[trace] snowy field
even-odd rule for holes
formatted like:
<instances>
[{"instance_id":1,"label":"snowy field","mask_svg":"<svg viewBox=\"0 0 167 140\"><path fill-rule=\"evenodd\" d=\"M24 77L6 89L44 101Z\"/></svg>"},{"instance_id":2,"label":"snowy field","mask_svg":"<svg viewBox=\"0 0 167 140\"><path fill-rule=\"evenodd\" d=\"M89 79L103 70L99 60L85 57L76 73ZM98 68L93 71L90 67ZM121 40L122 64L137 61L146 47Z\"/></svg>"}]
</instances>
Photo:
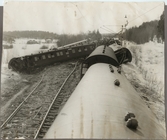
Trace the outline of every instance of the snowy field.
<instances>
[{"instance_id":1,"label":"snowy field","mask_svg":"<svg viewBox=\"0 0 167 140\"><path fill-rule=\"evenodd\" d=\"M164 95L164 74L165 76L164 69L164 44L163 44L151 42L141 45L130 44L126 47L132 52L133 57L132 64L136 66L138 68L146 82L147 87L153 89L151 90L157 92L158 96L162 97L163 99Z\"/></svg>"},{"instance_id":2,"label":"snowy field","mask_svg":"<svg viewBox=\"0 0 167 140\"><path fill-rule=\"evenodd\" d=\"M41 42L38 44L27 44L27 41L30 40L35 40L33 39L27 39L23 38L25 39L16 39L14 44L13 42L13 48L11 49L3 49L2 62L2 64L7 64L10 60L10 59L14 57L18 57L22 56L29 55L41 52L47 51L52 48L57 48L57 44L56 42L50 43L45 43L44 40L38 39L34 39L38 42ZM41 49L42 46L46 46L48 48L46 49Z\"/></svg>"},{"instance_id":3,"label":"snowy field","mask_svg":"<svg viewBox=\"0 0 167 140\"><path fill-rule=\"evenodd\" d=\"M165 120L165 100L164 102L165 96L164 83L165 79L164 60L164 44L149 42L141 45L137 45L133 43L128 42L126 46L131 52L132 54L132 62L125 65L123 65L123 70L127 78L131 83L139 95L145 102L146 104L156 116L159 122L164 128L166 131Z\"/></svg>"}]
</instances>

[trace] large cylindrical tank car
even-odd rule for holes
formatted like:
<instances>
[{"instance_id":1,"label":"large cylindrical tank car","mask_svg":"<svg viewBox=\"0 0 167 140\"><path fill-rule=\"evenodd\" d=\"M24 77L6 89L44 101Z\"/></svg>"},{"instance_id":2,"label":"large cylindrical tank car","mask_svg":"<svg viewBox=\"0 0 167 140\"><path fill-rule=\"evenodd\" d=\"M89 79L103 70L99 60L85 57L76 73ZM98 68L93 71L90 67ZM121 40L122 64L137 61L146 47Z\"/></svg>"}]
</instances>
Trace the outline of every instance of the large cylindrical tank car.
<instances>
[{"instance_id":1,"label":"large cylindrical tank car","mask_svg":"<svg viewBox=\"0 0 167 140\"><path fill-rule=\"evenodd\" d=\"M163 128L159 123L155 116L136 92L132 86L121 72L120 64L116 56L113 52L112 48L104 46L100 46L86 59L85 64L89 65L87 71L76 88L67 102L59 114L46 134L44 138L91 138L104 139L102 138L111 139L152 139L165 139L165 132Z\"/></svg>"}]
</instances>

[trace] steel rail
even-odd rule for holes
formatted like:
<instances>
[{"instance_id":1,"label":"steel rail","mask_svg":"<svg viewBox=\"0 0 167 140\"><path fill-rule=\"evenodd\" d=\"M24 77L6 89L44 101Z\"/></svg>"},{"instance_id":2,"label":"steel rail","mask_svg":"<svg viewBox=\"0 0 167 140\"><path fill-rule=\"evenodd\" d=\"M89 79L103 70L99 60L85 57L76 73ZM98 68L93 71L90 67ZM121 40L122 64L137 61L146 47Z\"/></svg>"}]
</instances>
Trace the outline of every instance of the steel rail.
<instances>
[{"instance_id":1,"label":"steel rail","mask_svg":"<svg viewBox=\"0 0 167 140\"><path fill-rule=\"evenodd\" d=\"M78 62L79 61L77 61L74 68L64 81L63 83L59 89L57 93L49 107L48 110L45 115L41 124L38 129L36 134L34 138L35 140L37 138L42 127L47 117L47 115L48 115L50 110L54 103L56 99L60 93L60 92L66 83L67 81L74 72L77 66Z\"/></svg>"},{"instance_id":2,"label":"steel rail","mask_svg":"<svg viewBox=\"0 0 167 140\"><path fill-rule=\"evenodd\" d=\"M30 92L28 96L21 102L23 103L20 103L20 104L13 112L5 121L0 127L1 127L1 128L11 120L17 113L21 108L21 107L24 103L31 95L37 88L41 83L45 75L46 74L43 74L41 79L34 89Z\"/></svg>"}]
</instances>

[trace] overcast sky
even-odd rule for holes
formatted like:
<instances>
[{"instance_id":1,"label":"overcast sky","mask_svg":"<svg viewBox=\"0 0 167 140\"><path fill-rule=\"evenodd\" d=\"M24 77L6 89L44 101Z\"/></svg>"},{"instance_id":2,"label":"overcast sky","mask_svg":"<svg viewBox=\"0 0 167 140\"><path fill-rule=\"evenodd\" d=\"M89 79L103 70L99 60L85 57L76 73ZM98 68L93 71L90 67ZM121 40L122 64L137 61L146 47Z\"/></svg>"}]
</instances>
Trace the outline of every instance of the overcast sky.
<instances>
[{"instance_id":1,"label":"overcast sky","mask_svg":"<svg viewBox=\"0 0 167 140\"><path fill-rule=\"evenodd\" d=\"M159 19L164 9L164 3L162 2L132 3L133 2L127 3L99 2L60 2L34 2L10 2L4 3L4 31L25 30L34 30L47 31L61 34L62 33L69 33L74 34L82 32L86 32L99 29L100 33L119 32L121 29L121 25L125 25L128 19L127 29L133 26L138 26L145 22L157 19Z\"/></svg>"}]
</instances>

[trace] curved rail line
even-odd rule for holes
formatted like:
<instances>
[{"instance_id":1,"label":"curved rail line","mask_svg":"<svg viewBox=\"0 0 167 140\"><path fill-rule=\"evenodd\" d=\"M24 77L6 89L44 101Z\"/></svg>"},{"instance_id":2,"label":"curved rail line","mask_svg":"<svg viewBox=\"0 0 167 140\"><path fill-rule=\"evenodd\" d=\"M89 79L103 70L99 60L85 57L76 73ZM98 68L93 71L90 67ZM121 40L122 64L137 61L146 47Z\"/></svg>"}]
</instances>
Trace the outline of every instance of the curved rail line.
<instances>
[{"instance_id":1,"label":"curved rail line","mask_svg":"<svg viewBox=\"0 0 167 140\"><path fill-rule=\"evenodd\" d=\"M19 105L12 113L5 121L0 127L2 128L8 123L12 120L12 119L17 113L21 108L22 106L25 102L32 94L37 88L41 83L43 79L46 74L46 70L45 72L42 76L41 80L39 82L35 87L29 94Z\"/></svg>"},{"instance_id":2,"label":"curved rail line","mask_svg":"<svg viewBox=\"0 0 167 140\"><path fill-rule=\"evenodd\" d=\"M37 131L36 135L35 135L34 139L41 138L43 138L45 134L51 125L53 121L58 114L58 111L55 110L59 108L59 104L61 103L62 95L61 97L60 93L62 89L66 83L67 81L74 72L76 70L78 63L78 61L77 61L74 68L64 81L57 93L49 107L47 112L46 113L40 126ZM57 103L56 101L57 99Z\"/></svg>"}]
</instances>

